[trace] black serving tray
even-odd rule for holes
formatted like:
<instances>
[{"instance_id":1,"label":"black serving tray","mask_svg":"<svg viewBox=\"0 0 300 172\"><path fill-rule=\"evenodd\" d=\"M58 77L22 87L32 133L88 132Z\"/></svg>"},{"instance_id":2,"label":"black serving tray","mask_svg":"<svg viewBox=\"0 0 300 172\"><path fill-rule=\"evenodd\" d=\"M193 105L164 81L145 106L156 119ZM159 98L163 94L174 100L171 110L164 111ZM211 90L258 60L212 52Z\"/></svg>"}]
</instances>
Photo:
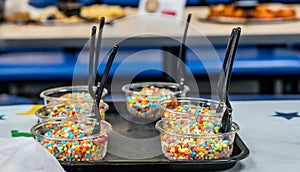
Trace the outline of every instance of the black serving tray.
<instances>
[{"instance_id":1,"label":"black serving tray","mask_svg":"<svg viewBox=\"0 0 300 172\"><path fill-rule=\"evenodd\" d=\"M231 168L239 161L245 158L249 155L250 151L245 144L237 134L235 138L234 146L232 156L229 158L217 160L184 160L180 161L170 160L166 159L163 154L154 157L143 159L130 159L119 157L108 152L105 158L101 161L75 162L60 162L64 169L68 172L82 172L80 171L97 172L122 170L129 171L150 171L159 170L157 171L166 170L170 171L197 170L214 171L225 170ZM148 124L136 124L128 121L123 118L120 114L124 113L128 113L124 102L120 101L121 102L108 102L109 106L109 110L106 114L106 120L111 123L114 130L125 136L135 138L143 138L148 136L151 137L158 136L159 132L154 127L155 122ZM118 107L119 112L116 111L116 107ZM155 149L162 149L159 147L155 147Z\"/></svg>"}]
</instances>

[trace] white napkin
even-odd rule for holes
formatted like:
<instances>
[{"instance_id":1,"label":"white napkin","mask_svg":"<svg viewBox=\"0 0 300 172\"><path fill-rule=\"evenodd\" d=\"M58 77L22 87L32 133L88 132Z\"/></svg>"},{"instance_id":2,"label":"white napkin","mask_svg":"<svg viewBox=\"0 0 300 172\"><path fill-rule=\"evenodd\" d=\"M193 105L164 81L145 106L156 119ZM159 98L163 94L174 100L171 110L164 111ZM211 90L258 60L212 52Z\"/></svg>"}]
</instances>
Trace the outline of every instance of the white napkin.
<instances>
[{"instance_id":1,"label":"white napkin","mask_svg":"<svg viewBox=\"0 0 300 172\"><path fill-rule=\"evenodd\" d=\"M1 171L10 172L64 172L64 169L62 167L52 154L45 149L37 142L33 138L21 137L15 138L0 138L0 165Z\"/></svg>"}]
</instances>

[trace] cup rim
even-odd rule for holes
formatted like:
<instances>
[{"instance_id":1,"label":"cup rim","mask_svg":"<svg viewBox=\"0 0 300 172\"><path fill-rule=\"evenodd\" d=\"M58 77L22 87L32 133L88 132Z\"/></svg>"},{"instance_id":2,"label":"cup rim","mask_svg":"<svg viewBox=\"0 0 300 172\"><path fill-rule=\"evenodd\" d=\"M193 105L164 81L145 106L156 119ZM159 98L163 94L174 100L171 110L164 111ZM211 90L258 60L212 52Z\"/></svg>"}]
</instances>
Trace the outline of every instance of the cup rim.
<instances>
[{"instance_id":1,"label":"cup rim","mask_svg":"<svg viewBox=\"0 0 300 172\"><path fill-rule=\"evenodd\" d=\"M58 87L47 89L42 91L39 96L44 99L48 100L59 99L62 101L67 101L71 99L69 98L65 98L49 96L49 94L51 94L57 92L62 92L62 93L66 91L75 89L79 89L83 91L87 91L88 93L88 85L79 85L77 86L68 86ZM108 90L105 88L103 89L102 98L108 94ZM80 102L82 100L78 99L73 99L71 100L75 102L79 101ZM96 91L97 87L95 86L93 86L94 91Z\"/></svg>"},{"instance_id":2,"label":"cup rim","mask_svg":"<svg viewBox=\"0 0 300 172\"><path fill-rule=\"evenodd\" d=\"M59 119L70 118L74 118L72 117L53 117L39 115L43 112L41 111L45 111L46 109L53 108L53 106L64 106L64 104L59 104L51 105L53 104L49 104L42 106L42 107L37 110L36 109L35 116L37 117L44 120L47 119ZM102 105L105 107L101 110L105 112L109 109L109 105L106 102L102 101L100 101L100 105ZM90 115L85 115L83 116L90 117L91 117L95 115L95 114L90 112L87 110L86 110L81 113L90 113Z\"/></svg>"},{"instance_id":3,"label":"cup rim","mask_svg":"<svg viewBox=\"0 0 300 172\"><path fill-rule=\"evenodd\" d=\"M138 86L141 87L146 86L144 87L151 85L166 85L170 88L178 88L179 86L179 84L171 82L140 82L136 83L130 83L122 86L122 88L121 88L123 92L128 93L140 94L145 95L151 95L151 93L141 93L138 91L133 91L129 89L134 88ZM184 89L182 90L177 91L173 91L174 94L185 93L191 90L190 89L187 85L184 85Z\"/></svg>"},{"instance_id":4,"label":"cup rim","mask_svg":"<svg viewBox=\"0 0 300 172\"><path fill-rule=\"evenodd\" d=\"M59 119L49 120L39 123L35 124L30 130L31 133L36 137L43 138L49 140L53 140L58 141L56 140L63 141L77 141L82 140L93 139L99 137L101 137L107 134L112 131L112 127L110 123L104 120L101 120L101 125L105 125L107 128L106 132L101 132L104 130L100 130L100 133L88 136L87 136L80 138L56 138L43 135L37 132L36 132L38 128L45 126L45 125L53 123L53 121L60 121L65 120L72 121L70 120L77 121L81 121L76 118L66 118L62 119ZM83 120L96 121L96 119L94 118L86 118Z\"/></svg>"},{"instance_id":5,"label":"cup rim","mask_svg":"<svg viewBox=\"0 0 300 172\"><path fill-rule=\"evenodd\" d=\"M221 117L226 109L229 109L224 102L217 101L217 100L201 98L193 97L180 97L175 99L180 102L190 101L191 102L198 102L202 101L203 102L207 102L217 104L221 103L223 108L223 111L221 112L217 112L213 114L206 115L204 114L200 116L209 117ZM166 99L161 101L160 101L158 105L160 109L161 109L170 113L174 113L178 114L183 115L183 118L186 115L190 115L193 113L187 112L179 112L165 107L163 104L167 103L171 101L174 101L174 99Z\"/></svg>"},{"instance_id":6,"label":"cup rim","mask_svg":"<svg viewBox=\"0 0 300 172\"><path fill-rule=\"evenodd\" d=\"M233 122L232 123L232 128L234 129L229 132L216 134L200 135L183 134L174 133L167 131L165 131L162 127L163 124L167 124L162 120L160 120L155 124L155 128L162 134L166 134L179 137L183 137L196 138L212 138L226 136L232 135L237 133L240 129L239 125L237 123Z\"/></svg>"}]
</instances>

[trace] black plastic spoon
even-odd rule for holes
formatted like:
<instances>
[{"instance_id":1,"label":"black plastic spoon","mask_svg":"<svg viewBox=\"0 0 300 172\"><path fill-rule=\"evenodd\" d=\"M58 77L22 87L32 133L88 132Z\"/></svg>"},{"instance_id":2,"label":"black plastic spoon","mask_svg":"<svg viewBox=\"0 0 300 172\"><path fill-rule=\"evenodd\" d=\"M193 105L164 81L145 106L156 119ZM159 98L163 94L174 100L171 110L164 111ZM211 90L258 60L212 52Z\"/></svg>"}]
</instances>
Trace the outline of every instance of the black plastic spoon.
<instances>
[{"instance_id":1,"label":"black plastic spoon","mask_svg":"<svg viewBox=\"0 0 300 172\"><path fill-rule=\"evenodd\" d=\"M233 38L235 34L236 30L236 28L232 29L232 30L231 34L227 43L226 52L225 50L224 60L223 62L221 71L219 76L217 88L217 93L220 99L220 101L219 103L216 111L218 112L222 112L223 108L223 106L221 106L226 100L225 96L227 96L223 94L223 89L225 80L225 76L227 72L228 68L228 60L229 56L232 46Z\"/></svg>"},{"instance_id":2,"label":"black plastic spoon","mask_svg":"<svg viewBox=\"0 0 300 172\"><path fill-rule=\"evenodd\" d=\"M177 65L178 76L179 81L179 85L178 90L182 92L181 96L182 96L184 88L185 77L184 76L185 67L183 63L184 61L183 57L184 57L183 55L186 39L188 29L190 21L191 21L192 14L188 14L188 16L186 22L183 38L180 49L179 53L179 57Z\"/></svg>"},{"instance_id":3,"label":"black plastic spoon","mask_svg":"<svg viewBox=\"0 0 300 172\"><path fill-rule=\"evenodd\" d=\"M99 125L95 125L95 126L92 133L93 135L96 134L100 133L101 127L101 119L100 115L99 108L98 109L100 103L101 97L104 87L106 81L111 67L114 59L118 50L119 46L117 45L115 45L112 50L112 53L111 51L107 64L106 62L106 66L103 75L101 79L100 85L101 86L97 87L96 93L97 91L96 99L94 101L94 110L97 121L98 123L99 121Z\"/></svg>"},{"instance_id":4,"label":"black plastic spoon","mask_svg":"<svg viewBox=\"0 0 300 172\"><path fill-rule=\"evenodd\" d=\"M221 104L224 102L226 106L226 110L223 114L220 126L220 130L219 131L223 133L229 132L231 131L232 121L232 107L230 103L228 98L228 94L231 77L232 70L237 46L240 36L241 30L242 29L238 27L233 29L226 49L224 60L221 73L219 78L218 85L218 94L220 98L220 103L217 112L221 111L220 110L219 107L221 107Z\"/></svg>"},{"instance_id":5,"label":"black plastic spoon","mask_svg":"<svg viewBox=\"0 0 300 172\"><path fill-rule=\"evenodd\" d=\"M103 75L101 79L100 85L97 89L96 102L98 105L98 107L101 99L101 97L104 87L105 84L111 67L118 50L119 46L118 44L114 46L110 55L104 71Z\"/></svg>"}]
</instances>

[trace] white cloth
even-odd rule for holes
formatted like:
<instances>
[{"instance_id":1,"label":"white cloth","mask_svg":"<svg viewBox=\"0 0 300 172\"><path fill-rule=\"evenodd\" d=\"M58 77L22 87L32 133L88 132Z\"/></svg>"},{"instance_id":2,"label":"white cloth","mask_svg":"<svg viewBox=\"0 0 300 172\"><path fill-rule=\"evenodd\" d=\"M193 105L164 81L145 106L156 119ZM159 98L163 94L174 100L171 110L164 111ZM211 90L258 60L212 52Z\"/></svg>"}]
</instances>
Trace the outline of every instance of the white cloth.
<instances>
[{"instance_id":1,"label":"white cloth","mask_svg":"<svg viewBox=\"0 0 300 172\"><path fill-rule=\"evenodd\" d=\"M37 142L33 138L20 137L16 138L0 138L0 163L1 171L10 172L64 172L64 170L61 166L59 162L45 149Z\"/></svg>"}]
</instances>

